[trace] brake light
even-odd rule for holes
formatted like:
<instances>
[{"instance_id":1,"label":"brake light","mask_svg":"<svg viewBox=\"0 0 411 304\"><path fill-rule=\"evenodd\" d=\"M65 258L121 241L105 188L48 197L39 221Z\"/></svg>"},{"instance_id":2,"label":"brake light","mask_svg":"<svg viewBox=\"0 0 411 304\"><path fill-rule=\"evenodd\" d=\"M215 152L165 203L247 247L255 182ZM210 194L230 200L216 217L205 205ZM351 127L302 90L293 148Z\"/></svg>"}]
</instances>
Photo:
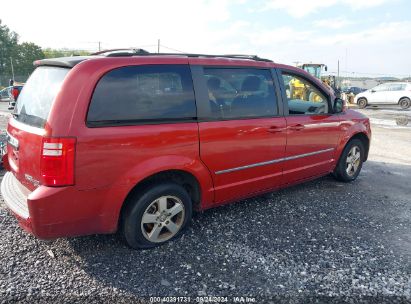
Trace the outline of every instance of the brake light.
<instances>
[{"instance_id":1,"label":"brake light","mask_svg":"<svg viewBox=\"0 0 411 304\"><path fill-rule=\"evenodd\" d=\"M16 101L19 95L19 90L17 88L13 88L12 90L12 94L15 101Z\"/></svg>"},{"instance_id":2,"label":"brake light","mask_svg":"<svg viewBox=\"0 0 411 304\"><path fill-rule=\"evenodd\" d=\"M74 170L75 152L76 138L64 137L60 138L43 138L41 161L40 167L41 169L41 184L47 186L65 186L74 184Z\"/></svg>"}]
</instances>

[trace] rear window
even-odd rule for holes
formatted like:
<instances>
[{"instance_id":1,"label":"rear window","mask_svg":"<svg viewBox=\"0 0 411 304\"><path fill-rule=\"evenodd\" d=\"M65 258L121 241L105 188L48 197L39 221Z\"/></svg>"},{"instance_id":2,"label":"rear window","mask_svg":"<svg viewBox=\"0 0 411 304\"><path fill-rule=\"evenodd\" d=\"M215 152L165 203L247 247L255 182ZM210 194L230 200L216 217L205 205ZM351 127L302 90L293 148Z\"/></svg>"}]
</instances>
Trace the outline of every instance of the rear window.
<instances>
[{"instance_id":1,"label":"rear window","mask_svg":"<svg viewBox=\"0 0 411 304\"><path fill-rule=\"evenodd\" d=\"M38 67L32 74L22 90L18 98L14 114L15 114L17 120L26 124L37 127L43 128L46 122L53 102L61 87L63 81L69 70L68 68L48 67Z\"/></svg>"},{"instance_id":2,"label":"rear window","mask_svg":"<svg viewBox=\"0 0 411 304\"><path fill-rule=\"evenodd\" d=\"M143 66L131 66L119 68L111 71L104 75L97 85L93 94L88 113L87 122L89 126L136 124L145 123L167 123L181 121L192 121L196 119L196 108L192 80L190 70L187 65L147 65Z\"/></svg>"}]
</instances>

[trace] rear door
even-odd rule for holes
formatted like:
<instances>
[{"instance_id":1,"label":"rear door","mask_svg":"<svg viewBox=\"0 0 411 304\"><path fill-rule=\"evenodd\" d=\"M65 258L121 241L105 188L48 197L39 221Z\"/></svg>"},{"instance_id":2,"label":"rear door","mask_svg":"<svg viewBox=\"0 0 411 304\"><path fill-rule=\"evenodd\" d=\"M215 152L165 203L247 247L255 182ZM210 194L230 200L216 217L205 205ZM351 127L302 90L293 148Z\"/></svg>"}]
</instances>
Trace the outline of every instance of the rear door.
<instances>
[{"instance_id":1,"label":"rear door","mask_svg":"<svg viewBox=\"0 0 411 304\"><path fill-rule=\"evenodd\" d=\"M388 93L389 89L388 85L384 84L381 84L370 90L370 94L368 102L371 104L382 104L387 103L388 99Z\"/></svg>"},{"instance_id":2,"label":"rear door","mask_svg":"<svg viewBox=\"0 0 411 304\"><path fill-rule=\"evenodd\" d=\"M396 83L391 83L393 84L388 84L387 98L386 103L389 104L398 104L399 100L403 97L406 96L405 90L406 88L406 84Z\"/></svg>"},{"instance_id":3,"label":"rear door","mask_svg":"<svg viewBox=\"0 0 411 304\"><path fill-rule=\"evenodd\" d=\"M278 77L282 80L283 96L287 127L287 144L284 163L283 184L289 184L313 177L321 175L330 171L334 161L335 149L342 133L341 120L341 115L332 115L331 106L331 95L314 82L308 76L292 71L282 70Z\"/></svg>"},{"instance_id":4,"label":"rear door","mask_svg":"<svg viewBox=\"0 0 411 304\"><path fill-rule=\"evenodd\" d=\"M40 158L42 150L42 139L45 133L45 126L50 110L55 99L69 70L65 68L41 66L37 68L30 77L20 94L14 111L13 118L11 118L7 129L8 147L8 160L11 170L22 183L30 189L34 189L39 184L40 178Z\"/></svg>"},{"instance_id":5,"label":"rear door","mask_svg":"<svg viewBox=\"0 0 411 304\"><path fill-rule=\"evenodd\" d=\"M282 115L282 108L278 102L279 98L273 78L270 70L244 67L238 68L227 67L197 66L192 66L199 117L200 151L201 158L210 171L213 178L215 190L215 201L219 203L232 200L268 189L273 189L281 184L282 170L283 165L281 161L285 153L286 136L285 131L285 119Z\"/></svg>"}]
</instances>

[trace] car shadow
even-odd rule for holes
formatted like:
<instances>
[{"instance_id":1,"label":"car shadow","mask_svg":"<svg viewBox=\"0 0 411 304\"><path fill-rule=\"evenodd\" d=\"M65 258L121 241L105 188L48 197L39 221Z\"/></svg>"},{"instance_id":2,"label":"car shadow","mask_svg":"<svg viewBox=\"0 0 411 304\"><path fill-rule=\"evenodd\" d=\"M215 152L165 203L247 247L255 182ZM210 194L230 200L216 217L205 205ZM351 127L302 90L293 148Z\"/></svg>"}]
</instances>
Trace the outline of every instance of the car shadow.
<instances>
[{"instance_id":1,"label":"car shadow","mask_svg":"<svg viewBox=\"0 0 411 304\"><path fill-rule=\"evenodd\" d=\"M398 105L370 105L366 107L365 110L394 110L400 112L411 112L411 108L405 109L400 108Z\"/></svg>"},{"instance_id":2,"label":"car shadow","mask_svg":"<svg viewBox=\"0 0 411 304\"><path fill-rule=\"evenodd\" d=\"M330 176L282 190L195 214L191 225L181 237L160 247L149 250L132 250L125 245L117 235L101 235L67 239L69 245L79 259L79 265L90 276L108 286L112 286L134 296L221 295L257 295L271 295L298 294L298 290L308 290L310 294L327 293L328 288L338 286L341 294L354 295L362 290L357 285L377 284L389 289L388 277L395 282L406 277L411 269L411 196L409 185L411 178L411 166L398 165L369 161L364 166L364 170L356 181L348 184L337 182Z\"/></svg>"}]
</instances>

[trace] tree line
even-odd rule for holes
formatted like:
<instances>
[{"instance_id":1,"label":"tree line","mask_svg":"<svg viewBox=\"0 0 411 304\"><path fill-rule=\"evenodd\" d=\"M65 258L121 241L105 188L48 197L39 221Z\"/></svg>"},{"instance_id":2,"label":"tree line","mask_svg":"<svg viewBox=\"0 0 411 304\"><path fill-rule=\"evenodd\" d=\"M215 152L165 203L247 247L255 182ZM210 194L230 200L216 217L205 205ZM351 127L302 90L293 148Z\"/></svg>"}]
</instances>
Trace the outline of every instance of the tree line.
<instances>
[{"instance_id":1,"label":"tree line","mask_svg":"<svg viewBox=\"0 0 411 304\"><path fill-rule=\"evenodd\" d=\"M25 42L19 43L19 35L10 29L7 25L3 24L0 18L0 86L6 86L9 79L13 78L13 73L17 81L22 81L24 82L34 69L33 61L40 59L60 57L76 55L86 55L90 53L83 50L79 50L42 48L34 43L30 42Z\"/></svg>"}]
</instances>

